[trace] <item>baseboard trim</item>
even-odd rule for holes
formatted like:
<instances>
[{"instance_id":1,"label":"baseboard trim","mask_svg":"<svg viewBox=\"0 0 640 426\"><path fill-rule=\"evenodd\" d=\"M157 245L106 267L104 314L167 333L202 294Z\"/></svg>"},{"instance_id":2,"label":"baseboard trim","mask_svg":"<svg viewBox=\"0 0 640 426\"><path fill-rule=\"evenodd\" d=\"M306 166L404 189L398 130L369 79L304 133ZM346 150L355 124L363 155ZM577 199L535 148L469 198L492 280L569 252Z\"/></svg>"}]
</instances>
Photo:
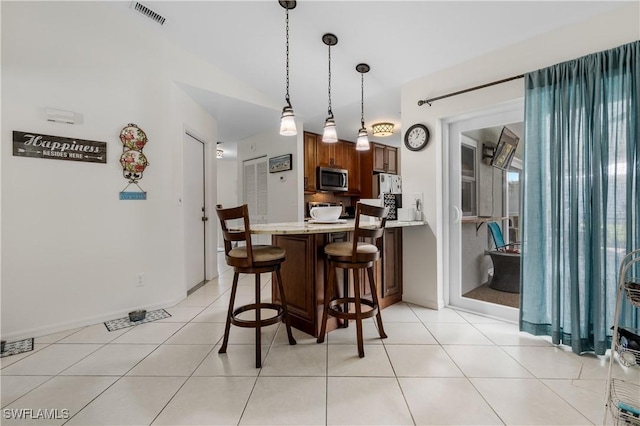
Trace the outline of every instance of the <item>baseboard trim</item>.
<instances>
[{"instance_id":1,"label":"baseboard trim","mask_svg":"<svg viewBox=\"0 0 640 426\"><path fill-rule=\"evenodd\" d=\"M91 325L102 323L109 320L126 317L130 311L138 309L145 309L149 311L159 309L167 309L175 305L186 298L186 294L173 300L141 306L133 306L119 310L77 320L58 323L53 325L49 324L45 326L11 332L6 334L2 333L2 340L13 341L32 337L40 337L77 328L85 327Z\"/></svg>"},{"instance_id":2,"label":"baseboard trim","mask_svg":"<svg viewBox=\"0 0 640 426\"><path fill-rule=\"evenodd\" d=\"M444 308L444 303L440 303L436 301L429 299L418 297L413 297L409 295L403 294L402 301L405 302L424 307L431 309L438 310Z\"/></svg>"}]
</instances>

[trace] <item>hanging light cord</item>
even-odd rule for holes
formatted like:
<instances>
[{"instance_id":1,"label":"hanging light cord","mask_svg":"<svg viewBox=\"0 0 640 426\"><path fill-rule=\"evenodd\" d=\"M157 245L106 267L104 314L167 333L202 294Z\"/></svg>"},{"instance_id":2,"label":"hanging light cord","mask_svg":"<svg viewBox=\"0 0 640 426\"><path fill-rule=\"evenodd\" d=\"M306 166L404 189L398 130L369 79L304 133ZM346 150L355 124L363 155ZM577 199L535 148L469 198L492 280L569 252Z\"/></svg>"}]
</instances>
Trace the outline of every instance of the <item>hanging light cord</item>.
<instances>
[{"instance_id":1,"label":"hanging light cord","mask_svg":"<svg viewBox=\"0 0 640 426\"><path fill-rule=\"evenodd\" d=\"M289 107L291 107L291 104L289 94L289 10L290 9L286 8L286 94L285 99Z\"/></svg>"},{"instance_id":2,"label":"hanging light cord","mask_svg":"<svg viewBox=\"0 0 640 426\"><path fill-rule=\"evenodd\" d=\"M361 73L361 124L362 128L365 128L364 119L364 73Z\"/></svg>"},{"instance_id":3,"label":"hanging light cord","mask_svg":"<svg viewBox=\"0 0 640 426\"><path fill-rule=\"evenodd\" d=\"M331 45L329 45L328 48L328 113L329 117L333 118L331 103Z\"/></svg>"}]
</instances>

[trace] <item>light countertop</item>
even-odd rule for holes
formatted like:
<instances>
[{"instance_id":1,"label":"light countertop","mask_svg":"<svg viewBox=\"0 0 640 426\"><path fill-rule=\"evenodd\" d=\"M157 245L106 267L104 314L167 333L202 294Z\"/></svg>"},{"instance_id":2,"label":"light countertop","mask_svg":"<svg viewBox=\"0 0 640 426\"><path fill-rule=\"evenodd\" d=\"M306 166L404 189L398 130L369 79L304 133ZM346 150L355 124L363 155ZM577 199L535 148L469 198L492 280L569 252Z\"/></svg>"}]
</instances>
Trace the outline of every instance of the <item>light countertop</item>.
<instances>
[{"instance_id":1,"label":"light countertop","mask_svg":"<svg viewBox=\"0 0 640 426\"><path fill-rule=\"evenodd\" d=\"M285 234L314 234L323 233L344 232L353 231L355 224L355 219L348 219L343 223L337 223L325 224L305 222L290 222L262 224L251 224L251 234L287 235ZM386 228L417 226L426 225L425 221L406 221L390 220L386 222Z\"/></svg>"}]
</instances>

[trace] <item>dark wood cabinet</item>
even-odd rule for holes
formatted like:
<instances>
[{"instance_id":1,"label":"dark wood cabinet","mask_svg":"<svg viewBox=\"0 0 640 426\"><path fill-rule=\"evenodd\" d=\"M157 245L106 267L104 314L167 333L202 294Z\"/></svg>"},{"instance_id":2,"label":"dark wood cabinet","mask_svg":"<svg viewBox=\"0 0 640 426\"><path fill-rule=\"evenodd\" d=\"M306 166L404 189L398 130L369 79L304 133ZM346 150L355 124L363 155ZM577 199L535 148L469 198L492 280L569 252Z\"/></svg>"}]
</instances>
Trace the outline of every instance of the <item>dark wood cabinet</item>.
<instances>
[{"instance_id":1,"label":"dark wood cabinet","mask_svg":"<svg viewBox=\"0 0 640 426\"><path fill-rule=\"evenodd\" d=\"M316 158L317 166L326 167L332 167L345 169L344 158L344 144L340 142L332 143L325 143L321 141L321 135L317 135L316 142Z\"/></svg>"},{"instance_id":2,"label":"dark wood cabinet","mask_svg":"<svg viewBox=\"0 0 640 426\"><path fill-rule=\"evenodd\" d=\"M355 150L355 143L341 140L336 143L325 143L321 141L322 136L314 133L304 132L304 188L305 194L315 193L317 189L316 184L316 173L317 167L333 167L347 170L349 174L349 180L348 191L342 195L353 196L359 196L361 192L361 186L360 157L359 152Z\"/></svg>"},{"instance_id":3,"label":"dark wood cabinet","mask_svg":"<svg viewBox=\"0 0 640 426\"><path fill-rule=\"evenodd\" d=\"M304 180L303 185L305 193L314 193L316 189L316 134L304 132L303 152L304 158Z\"/></svg>"},{"instance_id":4,"label":"dark wood cabinet","mask_svg":"<svg viewBox=\"0 0 640 426\"><path fill-rule=\"evenodd\" d=\"M318 337L321 324L326 276L326 263L324 255L324 247L330 240L330 234L298 234L294 235L273 235L272 240L273 244L286 249L286 260L282 265L281 272L291 324L294 327L314 337ZM330 317L326 327L328 331L337 328L337 318ZM272 284L272 297L279 302L279 293ZM271 283L275 283L274 278Z\"/></svg>"},{"instance_id":5,"label":"dark wood cabinet","mask_svg":"<svg viewBox=\"0 0 640 426\"><path fill-rule=\"evenodd\" d=\"M373 172L379 172L384 173L397 174L398 169L397 160L397 148L375 143L371 143L371 150L373 158Z\"/></svg>"},{"instance_id":6,"label":"dark wood cabinet","mask_svg":"<svg viewBox=\"0 0 640 426\"><path fill-rule=\"evenodd\" d=\"M344 168L348 170L349 174L348 190L347 195L353 195L357 196L361 194L360 163L360 157L359 153L355 148L355 143L344 141L339 142L343 147Z\"/></svg>"},{"instance_id":7,"label":"dark wood cabinet","mask_svg":"<svg viewBox=\"0 0 640 426\"><path fill-rule=\"evenodd\" d=\"M387 147L386 151L387 159L387 173L394 174L398 174L398 149L393 147Z\"/></svg>"},{"instance_id":8,"label":"dark wood cabinet","mask_svg":"<svg viewBox=\"0 0 640 426\"><path fill-rule=\"evenodd\" d=\"M292 326L316 337L318 336L321 324L325 285L329 273L323 247L329 243L342 239L349 240L352 236L346 233L328 234L274 235L272 239L274 245L284 248L287 253L286 261L282 265L281 272ZM382 258L375 264L374 273L381 310L402 300L402 228L386 228L384 235L378 242ZM365 271L358 271L363 296L370 298L370 287ZM345 277L343 271L338 268L337 275L338 287L342 293ZM327 325L328 332L338 327L337 318L330 316ZM279 293L272 287L272 297L278 301ZM353 277L350 273L348 280L352 295Z\"/></svg>"},{"instance_id":9,"label":"dark wood cabinet","mask_svg":"<svg viewBox=\"0 0 640 426\"><path fill-rule=\"evenodd\" d=\"M378 289L381 297L380 302L382 308L402 300L402 284L403 280L402 271L402 228L386 228L384 236L379 243L382 254L382 259L379 263L381 267L380 274L376 279L376 283L380 283Z\"/></svg>"},{"instance_id":10,"label":"dark wood cabinet","mask_svg":"<svg viewBox=\"0 0 640 426\"><path fill-rule=\"evenodd\" d=\"M360 175L361 179L360 183L361 195L362 198L376 198L378 194L373 194L373 180L374 174L383 173L398 174L399 170L399 165L398 148L375 143L371 143L370 151L360 151Z\"/></svg>"}]
</instances>

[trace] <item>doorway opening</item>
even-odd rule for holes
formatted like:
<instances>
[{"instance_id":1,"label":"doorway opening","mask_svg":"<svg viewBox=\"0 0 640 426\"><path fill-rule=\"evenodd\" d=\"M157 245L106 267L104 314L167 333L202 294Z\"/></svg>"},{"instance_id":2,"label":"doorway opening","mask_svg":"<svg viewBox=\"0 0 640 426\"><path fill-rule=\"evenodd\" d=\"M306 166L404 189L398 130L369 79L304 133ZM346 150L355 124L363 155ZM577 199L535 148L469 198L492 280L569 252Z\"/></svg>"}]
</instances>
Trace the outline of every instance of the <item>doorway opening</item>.
<instances>
[{"instance_id":1,"label":"doorway opening","mask_svg":"<svg viewBox=\"0 0 640 426\"><path fill-rule=\"evenodd\" d=\"M516 166L522 163L513 163L515 171L499 169L491 165L491 149L497 144L500 132L504 126L518 133L523 144L522 134L524 111L523 100L517 100L473 114L449 118L444 121L444 139L449 147L444 150L443 175L444 220L443 225L445 237L444 266L445 300L447 305L469 311L513 322L518 320L519 294L494 290L488 285L495 270L492 259L487 253L493 246L487 226L488 222L496 222L502 230L505 240L513 239L519 235L519 179L521 175ZM515 179L511 185L509 178Z\"/></svg>"},{"instance_id":2,"label":"doorway opening","mask_svg":"<svg viewBox=\"0 0 640 426\"><path fill-rule=\"evenodd\" d=\"M205 142L185 132L184 137L184 192L185 248L185 266L187 290L191 290L205 284L207 273L206 261L207 255L207 241L206 237L207 229L206 181L205 152Z\"/></svg>"}]
</instances>

